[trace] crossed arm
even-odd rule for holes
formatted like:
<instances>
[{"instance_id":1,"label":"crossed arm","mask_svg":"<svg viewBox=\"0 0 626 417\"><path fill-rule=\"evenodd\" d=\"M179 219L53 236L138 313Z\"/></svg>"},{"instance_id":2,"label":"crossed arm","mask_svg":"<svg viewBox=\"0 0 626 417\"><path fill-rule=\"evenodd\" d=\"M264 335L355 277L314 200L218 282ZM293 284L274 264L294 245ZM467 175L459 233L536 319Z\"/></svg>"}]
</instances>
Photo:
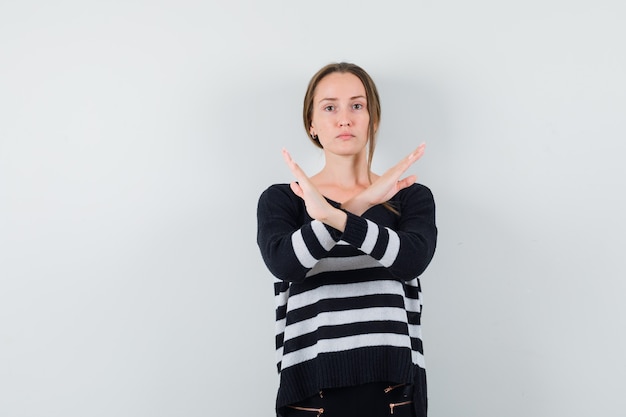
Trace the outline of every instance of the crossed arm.
<instances>
[{"instance_id":1,"label":"crossed arm","mask_svg":"<svg viewBox=\"0 0 626 417\"><path fill-rule=\"evenodd\" d=\"M372 207L385 202L389 200L401 190L410 186L416 181L416 175L411 175L400 179L407 169L423 155L426 144L420 144L413 152L387 171L362 192L342 204L343 209L359 216ZM309 216L340 231L344 231L347 218L347 214L343 211L332 206L317 189L312 183L310 179L293 159L287 150L283 148L283 157L297 181L291 182L290 187L297 196L304 200Z\"/></svg>"},{"instance_id":2,"label":"crossed arm","mask_svg":"<svg viewBox=\"0 0 626 417\"><path fill-rule=\"evenodd\" d=\"M372 212L367 218L361 216L368 208L390 200L400 191L411 186L415 181L415 175L400 179L403 174L423 153L422 145L417 150L401 161L373 183L369 188L342 205L340 209L329 203L314 186L285 150L284 157L298 181L290 184L272 186L263 193L259 201L258 215L259 225L257 240L265 262L272 273L281 280L294 281L304 280L308 272L319 260L324 259L340 239L377 260L395 276L404 280L409 280L421 274L431 260L435 250L437 233L434 216L434 202L429 189L416 184L400 196L402 214L393 230L369 219L376 215ZM310 219L303 218L304 210Z\"/></svg>"}]
</instances>

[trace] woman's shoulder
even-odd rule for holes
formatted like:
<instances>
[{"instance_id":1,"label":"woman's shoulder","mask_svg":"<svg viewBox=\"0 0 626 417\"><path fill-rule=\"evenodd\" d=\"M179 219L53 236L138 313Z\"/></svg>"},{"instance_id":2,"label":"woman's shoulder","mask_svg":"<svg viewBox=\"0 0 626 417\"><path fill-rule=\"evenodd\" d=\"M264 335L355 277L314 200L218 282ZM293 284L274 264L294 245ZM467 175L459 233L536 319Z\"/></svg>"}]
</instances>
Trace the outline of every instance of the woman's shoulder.
<instances>
[{"instance_id":1,"label":"woman's shoulder","mask_svg":"<svg viewBox=\"0 0 626 417\"><path fill-rule=\"evenodd\" d=\"M289 184L272 184L263 191L259 198L257 209L258 215L262 217L272 216L285 217L302 220L306 212L303 200L296 196L291 189Z\"/></svg>"},{"instance_id":2,"label":"woman's shoulder","mask_svg":"<svg viewBox=\"0 0 626 417\"><path fill-rule=\"evenodd\" d=\"M433 194L429 187L423 184L415 183L410 186L402 190L397 194L398 198L402 200L407 199L423 199L434 200Z\"/></svg>"},{"instance_id":3,"label":"woman's shoulder","mask_svg":"<svg viewBox=\"0 0 626 417\"><path fill-rule=\"evenodd\" d=\"M408 218L412 218L414 216L427 216L434 221L435 207L435 201L432 192L426 185L415 183L399 192L396 196L396 206L400 212L402 217L408 216Z\"/></svg>"},{"instance_id":4,"label":"woman's shoulder","mask_svg":"<svg viewBox=\"0 0 626 417\"><path fill-rule=\"evenodd\" d=\"M266 188L263 192L264 193L268 193L266 192L273 193L284 193L291 190L289 184L285 183L275 183L277 184L272 184Z\"/></svg>"},{"instance_id":5,"label":"woman's shoulder","mask_svg":"<svg viewBox=\"0 0 626 417\"><path fill-rule=\"evenodd\" d=\"M259 203L266 204L277 205L288 205L295 204L299 203L300 198L296 196L291 189L289 184L285 183L276 183L278 184L273 184L266 188L261 194L259 198Z\"/></svg>"},{"instance_id":6,"label":"woman's shoulder","mask_svg":"<svg viewBox=\"0 0 626 417\"><path fill-rule=\"evenodd\" d=\"M294 195L290 188L289 184L285 183L276 183L278 184L273 184L266 188L261 194L261 198L289 198Z\"/></svg>"}]
</instances>

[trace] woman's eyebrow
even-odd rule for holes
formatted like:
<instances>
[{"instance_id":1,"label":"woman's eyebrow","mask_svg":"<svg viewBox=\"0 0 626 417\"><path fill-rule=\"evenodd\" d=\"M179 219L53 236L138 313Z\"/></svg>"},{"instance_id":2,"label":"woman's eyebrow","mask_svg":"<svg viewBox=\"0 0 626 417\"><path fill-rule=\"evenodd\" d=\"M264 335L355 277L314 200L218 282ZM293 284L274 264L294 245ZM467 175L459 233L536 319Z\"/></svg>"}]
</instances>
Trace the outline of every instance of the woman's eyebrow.
<instances>
[{"instance_id":1,"label":"woman's eyebrow","mask_svg":"<svg viewBox=\"0 0 626 417\"><path fill-rule=\"evenodd\" d=\"M328 101L336 101L339 99L334 97L330 97L328 98L323 98L319 100L319 102ZM360 95L356 96L350 97L350 100L361 99L366 99L366 97L362 95Z\"/></svg>"}]
</instances>

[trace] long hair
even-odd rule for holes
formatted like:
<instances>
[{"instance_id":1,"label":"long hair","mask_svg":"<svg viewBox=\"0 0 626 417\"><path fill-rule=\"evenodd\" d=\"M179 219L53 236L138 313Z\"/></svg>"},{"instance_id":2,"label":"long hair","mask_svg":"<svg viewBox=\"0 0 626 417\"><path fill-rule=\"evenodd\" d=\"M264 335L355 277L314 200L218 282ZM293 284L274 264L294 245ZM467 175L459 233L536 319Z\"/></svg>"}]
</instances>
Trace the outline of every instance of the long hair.
<instances>
[{"instance_id":1,"label":"long hair","mask_svg":"<svg viewBox=\"0 0 626 417\"><path fill-rule=\"evenodd\" d=\"M359 78L363 85L366 93L367 107L369 115L368 136L368 176L371 184L371 179L370 174L372 161L376 144L376 135L380 120L381 114L380 100L376 86L374 82L367 72L360 67L351 63L342 62L328 64L319 70L311 79L308 85L304 99L303 108L303 117L304 127L315 146L322 148L321 144L317 138L310 135L309 131L312 121L314 102L314 96L319 82L325 77L333 73L350 73Z\"/></svg>"},{"instance_id":2,"label":"long hair","mask_svg":"<svg viewBox=\"0 0 626 417\"><path fill-rule=\"evenodd\" d=\"M379 95L375 83L367 72L363 69L355 64L344 62L328 64L319 70L311 79L308 85L304 99L303 108L303 117L304 127L310 140L319 148L323 148L318 138L311 135L309 131L312 121L314 102L314 96L319 82L325 77L333 73L350 73L359 78L363 85L366 93L367 107L369 115L368 136L368 155L367 159L368 169L368 181L372 184L371 173L371 169L373 157L376 145L376 136L381 116L381 108ZM388 202L384 202L383 206L397 215L399 215L399 211Z\"/></svg>"}]
</instances>

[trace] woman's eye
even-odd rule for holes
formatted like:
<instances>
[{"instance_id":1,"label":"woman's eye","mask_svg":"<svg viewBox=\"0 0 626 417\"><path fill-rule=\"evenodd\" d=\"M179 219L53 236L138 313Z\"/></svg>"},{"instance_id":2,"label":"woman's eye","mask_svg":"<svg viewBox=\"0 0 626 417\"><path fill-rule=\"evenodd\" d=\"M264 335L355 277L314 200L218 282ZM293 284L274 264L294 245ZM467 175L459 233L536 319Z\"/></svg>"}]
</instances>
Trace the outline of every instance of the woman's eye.
<instances>
[{"instance_id":1,"label":"woman's eye","mask_svg":"<svg viewBox=\"0 0 626 417\"><path fill-rule=\"evenodd\" d=\"M358 110L363 109L363 104L358 103L354 103L356 104L353 104L353 109Z\"/></svg>"},{"instance_id":2,"label":"woman's eye","mask_svg":"<svg viewBox=\"0 0 626 417\"><path fill-rule=\"evenodd\" d=\"M329 112L334 110L335 108L334 106L330 105L329 105L325 107L324 108L325 111L329 111Z\"/></svg>"}]
</instances>

